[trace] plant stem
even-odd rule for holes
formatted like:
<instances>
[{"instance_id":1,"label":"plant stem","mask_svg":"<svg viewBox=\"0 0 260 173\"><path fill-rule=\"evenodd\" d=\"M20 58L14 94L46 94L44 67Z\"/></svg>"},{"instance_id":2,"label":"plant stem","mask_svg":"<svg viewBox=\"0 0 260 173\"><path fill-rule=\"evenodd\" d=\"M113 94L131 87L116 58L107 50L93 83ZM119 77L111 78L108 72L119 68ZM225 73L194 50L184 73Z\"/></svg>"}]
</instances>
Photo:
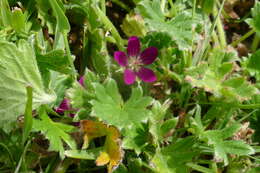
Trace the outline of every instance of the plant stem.
<instances>
[{"instance_id":1,"label":"plant stem","mask_svg":"<svg viewBox=\"0 0 260 173\"><path fill-rule=\"evenodd\" d=\"M1 147L6 150L9 156L11 163L12 161L13 166L15 166L15 164L16 164L11 152L7 146L5 145L7 144L1 143L0 142L0 147Z\"/></svg>"},{"instance_id":2,"label":"plant stem","mask_svg":"<svg viewBox=\"0 0 260 173\"><path fill-rule=\"evenodd\" d=\"M248 109L260 109L260 104L249 104L245 105L241 104L231 104L229 105L233 107L233 108ZM205 102L200 102L197 104L206 105L222 105L226 103L220 102L209 103ZM195 103L191 104L188 105L194 105Z\"/></svg>"},{"instance_id":3,"label":"plant stem","mask_svg":"<svg viewBox=\"0 0 260 173\"><path fill-rule=\"evenodd\" d=\"M214 15L218 16L217 17L216 19L216 23L217 27L216 25L218 31L220 43L221 48L226 48L227 45L225 32L223 28L223 25L221 20L220 15L217 15L217 10L215 6L214 9Z\"/></svg>"},{"instance_id":4,"label":"plant stem","mask_svg":"<svg viewBox=\"0 0 260 173\"><path fill-rule=\"evenodd\" d=\"M73 58L72 58L69 45L67 37L67 33L65 32L63 32L64 41L66 53L67 54L68 62L69 62L73 72L72 76L74 80L75 78L76 80L76 70L73 62Z\"/></svg>"},{"instance_id":5,"label":"plant stem","mask_svg":"<svg viewBox=\"0 0 260 173\"><path fill-rule=\"evenodd\" d=\"M192 40L191 45L191 50L190 50L188 55L187 55L189 59L188 58L189 65L188 63L188 68L192 63L193 49L194 41L194 37L195 27L194 29L192 24L192 38L191 42ZM193 4L192 15L192 22L194 20L196 13L196 6L197 0L193 0Z\"/></svg>"},{"instance_id":6,"label":"plant stem","mask_svg":"<svg viewBox=\"0 0 260 173\"><path fill-rule=\"evenodd\" d=\"M166 0L161 0L161 9L164 14L165 12Z\"/></svg>"},{"instance_id":7,"label":"plant stem","mask_svg":"<svg viewBox=\"0 0 260 173\"><path fill-rule=\"evenodd\" d=\"M106 14L106 4L105 0L101 0L100 3L101 3L100 7L101 5L101 9L104 14Z\"/></svg>"},{"instance_id":8,"label":"plant stem","mask_svg":"<svg viewBox=\"0 0 260 173\"><path fill-rule=\"evenodd\" d=\"M255 30L253 29L251 30L244 35L239 39L234 41L234 42L231 43L231 46L235 47L241 42L245 40L255 33Z\"/></svg>"},{"instance_id":9,"label":"plant stem","mask_svg":"<svg viewBox=\"0 0 260 173\"><path fill-rule=\"evenodd\" d=\"M217 23L217 19L220 15L225 3L225 0L223 0L217 15L214 22L211 27L209 33L207 33L205 37L206 37L202 44L202 46L197 49L194 55L194 56L193 60L192 65L195 65L203 58L204 54L209 46L209 42L210 42L211 35L215 29Z\"/></svg>"},{"instance_id":10,"label":"plant stem","mask_svg":"<svg viewBox=\"0 0 260 173\"><path fill-rule=\"evenodd\" d=\"M251 47L251 51L254 52L256 51L259 45L260 39L260 38L257 33L256 33L254 37L254 39Z\"/></svg>"},{"instance_id":11,"label":"plant stem","mask_svg":"<svg viewBox=\"0 0 260 173\"><path fill-rule=\"evenodd\" d=\"M96 6L92 6L99 17L101 21L104 25L104 26L107 30L111 32L112 36L115 38L118 49L123 50L124 48L123 40L115 27L112 23L107 17L100 9L100 8Z\"/></svg>"},{"instance_id":12,"label":"plant stem","mask_svg":"<svg viewBox=\"0 0 260 173\"><path fill-rule=\"evenodd\" d=\"M27 100L25 109L24 118L24 123L23 132L22 143L25 144L26 140L29 136L30 132L32 128L33 122L32 109L33 93L33 88L31 86L27 86L26 88L27 94Z\"/></svg>"},{"instance_id":13,"label":"plant stem","mask_svg":"<svg viewBox=\"0 0 260 173\"><path fill-rule=\"evenodd\" d=\"M127 5L122 2L118 0L112 0L112 2L116 4L128 12L132 11L131 10Z\"/></svg>"},{"instance_id":14,"label":"plant stem","mask_svg":"<svg viewBox=\"0 0 260 173\"><path fill-rule=\"evenodd\" d=\"M16 168L14 173L19 173L19 171L23 161L24 161L25 155L30 143L32 142L30 141L29 140L24 148L23 152L21 156L18 164Z\"/></svg>"},{"instance_id":15,"label":"plant stem","mask_svg":"<svg viewBox=\"0 0 260 173\"><path fill-rule=\"evenodd\" d=\"M212 36L213 42L214 40L215 45L219 46L220 44L218 37L215 31L213 31Z\"/></svg>"}]
</instances>

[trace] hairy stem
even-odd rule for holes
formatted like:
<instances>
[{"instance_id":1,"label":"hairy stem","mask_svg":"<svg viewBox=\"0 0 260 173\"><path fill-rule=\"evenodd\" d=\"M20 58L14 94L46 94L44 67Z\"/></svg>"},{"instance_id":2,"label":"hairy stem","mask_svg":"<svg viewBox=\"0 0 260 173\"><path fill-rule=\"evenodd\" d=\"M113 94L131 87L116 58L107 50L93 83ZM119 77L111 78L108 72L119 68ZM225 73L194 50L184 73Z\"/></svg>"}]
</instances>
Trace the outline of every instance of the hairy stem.
<instances>
[{"instance_id":1,"label":"hairy stem","mask_svg":"<svg viewBox=\"0 0 260 173\"><path fill-rule=\"evenodd\" d=\"M254 38L251 48L252 52L255 52L257 49L259 45L260 39L260 38L257 33L256 33L254 37Z\"/></svg>"},{"instance_id":2,"label":"hairy stem","mask_svg":"<svg viewBox=\"0 0 260 173\"><path fill-rule=\"evenodd\" d=\"M219 37L220 43L221 48L225 48L227 45L226 37L224 29L223 30L223 26L220 16L221 15L217 15L217 10L215 6L214 11L214 15L217 16L216 21L216 25Z\"/></svg>"},{"instance_id":3,"label":"hairy stem","mask_svg":"<svg viewBox=\"0 0 260 173\"><path fill-rule=\"evenodd\" d=\"M234 41L234 42L231 43L231 46L235 47L241 42L245 40L255 33L255 30L253 29L251 30L244 35L239 39Z\"/></svg>"}]
</instances>

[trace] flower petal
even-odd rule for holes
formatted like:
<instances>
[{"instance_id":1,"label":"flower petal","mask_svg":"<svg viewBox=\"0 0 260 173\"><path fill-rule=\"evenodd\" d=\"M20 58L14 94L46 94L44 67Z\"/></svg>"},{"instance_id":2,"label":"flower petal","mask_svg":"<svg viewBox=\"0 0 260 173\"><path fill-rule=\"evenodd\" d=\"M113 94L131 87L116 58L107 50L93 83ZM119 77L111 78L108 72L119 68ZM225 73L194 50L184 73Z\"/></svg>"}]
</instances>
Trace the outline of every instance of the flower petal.
<instances>
[{"instance_id":1,"label":"flower petal","mask_svg":"<svg viewBox=\"0 0 260 173\"><path fill-rule=\"evenodd\" d=\"M120 51L116 51L114 54L114 58L118 63L119 65L123 66L127 66L128 62L127 57L125 53Z\"/></svg>"},{"instance_id":2,"label":"flower petal","mask_svg":"<svg viewBox=\"0 0 260 173\"><path fill-rule=\"evenodd\" d=\"M129 69L125 69L124 74L124 80L127 85L130 85L134 83L136 78L136 74L131 70Z\"/></svg>"},{"instance_id":3,"label":"flower petal","mask_svg":"<svg viewBox=\"0 0 260 173\"><path fill-rule=\"evenodd\" d=\"M59 106L56 110L57 113L61 114L65 113L63 112L71 109L70 104L70 103L69 99L67 99L65 98L61 103Z\"/></svg>"},{"instance_id":4,"label":"flower petal","mask_svg":"<svg viewBox=\"0 0 260 173\"><path fill-rule=\"evenodd\" d=\"M84 76L81 76L79 80L77 81L82 85L80 86L84 86Z\"/></svg>"},{"instance_id":5,"label":"flower petal","mask_svg":"<svg viewBox=\"0 0 260 173\"><path fill-rule=\"evenodd\" d=\"M142 67L137 73L137 76L142 80L145 82L153 82L157 80L156 76L153 71L147 68Z\"/></svg>"},{"instance_id":6,"label":"flower petal","mask_svg":"<svg viewBox=\"0 0 260 173\"><path fill-rule=\"evenodd\" d=\"M129 56L138 56L140 52L140 42L138 38L139 37L133 36L129 38L128 43L127 52Z\"/></svg>"},{"instance_id":7,"label":"flower petal","mask_svg":"<svg viewBox=\"0 0 260 173\"><path fill-rule=\"evenodd\" d=\"M154 62L154 61L158 55L158 49L155 47L150 47L146 49L141 53L140 59L142 60L143 64L148 65Z\"/></svg>"}]
</instances>

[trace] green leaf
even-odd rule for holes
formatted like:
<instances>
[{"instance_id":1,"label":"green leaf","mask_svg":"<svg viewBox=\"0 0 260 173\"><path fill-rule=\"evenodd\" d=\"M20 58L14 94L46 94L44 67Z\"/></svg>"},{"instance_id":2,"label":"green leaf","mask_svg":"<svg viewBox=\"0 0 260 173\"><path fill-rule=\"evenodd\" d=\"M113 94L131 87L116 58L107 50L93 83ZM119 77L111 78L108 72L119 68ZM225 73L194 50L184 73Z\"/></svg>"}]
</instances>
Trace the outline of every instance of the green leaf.
<instances>
[{"instance_id":1,"label":"green leaf","mask_svg":"<svg viewBox=\"0 0 260 173\"><path fill-rule=\"evenodd\" d=\"M49 2L51 6L57 21L57 23L56 30L57 30L62 33L64 32L67 33L70 31L70 25L68 20L64 13L64 12L60 6L61 5L57 3L57 0L49 0Z\"/></svg>"},{"instance_id":2,"label":"green leaf","mask_svg":"<svg viewBox=\"0 0 260 173\"><path fill-rule=\"evenodd\" d=\"M152 99L149 97L143 97L141 88L134 88L130 97L127 102L124 103L118 90L116 82L110 78L104 86L98 83L95 84L96 99L92 101L93 109L93 115L98 117L109 124L114 125L120 128L128 127L133 125L138 124L147 119L150 113L146 108L151 103Z\"/></svg>"},{"instance_id":3,"label":"green leaf","mask_svg":"<svg viewBox=\"0 0 260 173\"><path fill-rule=\"evenodd\" d=\"M92 46L90 52L91 50L91 54L90 57L93 65L98 74L103 75L108 75L110 68L110 58L108 54L107 46L104 32L102 29L98 28L99 29L96 29L92 32L90 37Z\"/></svg>"},{"instance_id":4,"label":"green leaf","mask_svg":"<svg viewBox=\"0 0 260 173\"><path fill-rule=\"evenodd\" d=\"M248 100L254 95L258 93L259 92L258 89L245 80L245 78L239 77L235 77L237 78L232 78L223 82L223 86L222 91L223 95L230 96L236 98L241 101Z\"/></svg>"},{"instance_id":5,"label":"green leaf","mask_svg":"<svg viewBox=\"0 0 260 173\"><path fill-rule=\"evenodd\" d=\"M87 92L88 91L77 82L74 82L71 88L68 90L67 94L70 100L70 104L71 104L73 108L75 108L79 109L83 107L84 108L88 108L89 110L91 106L90 104L90 100L95 96L93 96Z\"/></svg>"},{"instance_id":6,"label":"green leaf","mask_svg":"<svg viewBox=\"0 0 260 173\"><path fill-rule=\"evenodd\" d=\"M50 142L49 149L49 150L53 151L57 151L59 152L61 157L64 158L64 152L63 141L72 149L76 149L76 144L75 142L68 133L71 132L73 132L75 128L72 126L61 123L55 122L50 119L46 113L43 107L41 107L39 113L40 115L40 119L34 119L33 122L33 127L34 131L41 131L41 133L43 133Z\"/></svg>"},{"instance_id":7,"label":"green leaf","mask_svg":"<svg viewBox=\"0 0 260 173\"><path fill-rule=\"evenodd\" d=\"M32 109L33 93L32 89L29 85L26 89L27 91L27 100L24 116L24 121L23 138L23 144L25 144L25 142L32 128L33 122Z\"/></svg>"},{"instance_id":8,"label":"green leaf","mask_svg":"<svg viewBox=\"0 0 260 173\"><path fill-rule=\"evenodd\" d=\"M225 165L229 164L228 163L228 159L227 154L235 154L239 156L244 155L249 155L254 153L254 149L250 146L242 141L228 140L223 140L231 136L241 128L240 124L234 124L221 130L209 130L203 133L205 134L201 135L206 138L208 142L208 144L213 146L214 150L215 158L218 160L223 160Z\"/></svg>"},{"instance_id":9,"label":"green leaf","mask_svg":"<svg viewBox=\"0 0 260 173\"><path fill-rule=\"evenodd\" d=\"M10 8L8 2L8 0L1 0L0 3L0 20L2 25L6 27L10 25L10 23L12 20L11 21L12 16Z\"/></svg>"},{"instance_id":10,"label":"green leaf","mask_svg":"<svg viewBox=\"0 0 260 173\"><path fill-rule=\"evenodd\" d=\"M15 31L20 32L24 32L25 30L26 18L25 13L24 15L21 9L14 9L12 12L12 16L11 25L14 29Z\"/></svg>"},{"instance_id":11,"label":"green leaf","mask_svg":"<svg viewBox=\"0 0 260 173\"><path fill-rule=\"evenodd\" d=\"M150 47L153 46L159 48L157 49L168 48L173 42L171 37L168 33L164 32L152 32L150 33L144 37L143 41L143 44L147 45L146 46L146 47Z\"/></svg>"},{"instance_id":12,"label":"green leaf","mask_svg":"<svg viewBox=\"0 0 260 173\"><path fill-rule=\"evenodd\" d=\"M251 56L249 59L248 67L254 69L254 70L258 70L260 73L260 50L257 51L252 55Z\"/></svg>"},{"instance_id":13,"label":"green leaf","mask_svg":"<svg viewBox=\"0 0 260 173\"><path fill-rule=\"evenodd\" d=\"M54 71L51 71L50 74L50 79L47 84L46 82L45 84L46 86L50 86L51 89L54 90L57 96L57 98L53 105L56 106L57 106L61 103L64 98L66 90L70 87L71 87L71 83L73 82L72 78L71 78L67 76Z\"/></svg>"},{"instance_id":14,"label":"green leaf","mask_svg":"<svg viewBox=\"0 0 260 173\"><path fill-rule=\"evenodd\" d=\"M190 68L187 72L186 80L191 83L192 86L195 87L202 88L206 91L214 94L215 97L220 98L225 98L226 103L227 102L234 102L248 100L254 95L258 93L258 89L254 86L248 82L247 82L245 78L241 77L229 77L233 75L226 76L231 73L232 68L232 64L228 63L223 63L220 67L216 69L212 69L212 67L210 67L205 63L201 63L198 67L194 67Z\"/></svg>"},{"instance_id":15,"label":"green leaf","mask_svg":"<svg viewBox=\"0 0 260 173\"><path fill-rule=\"evenodd\" d=\"M213 9L215 4L215 0L203 0L202 4L202 8L204 12L208 13L208 14L213 12Z\"/></svg>"},{"instance_id":16,"label":"green leaf","mask_svg":"<svg viewBox=\"0 0 260 173\"><path fill-rule=\"evenodd\" d=\"M251 9L251 13L253 18L247 19L247 23L254 29L255 29L258 34L260 34L260 2L256 1L254 8Z\"/></svg>"},{"instance_id":17,"label":"green leaf","mask_svg":"<svg viewBox=\"0 0 260 173\"><path fill-rule=\"evenodd\" d=\"M216 173L214 171L210 169L196 164L192 163L188 163L186 164L189 168L190 167L194 170L198 171L202 173Z\"/></svg>"},{"instance_id":18,"label":"green leaf","mask_svg":"<svg viewBox=\"0 0 260 173\"><path fill-rule=\"evenodd\" d=\"M1 92L0 101L0 112L1 116L0 121L0 127L11 128L10 124L16 121L17 117L23 114L25 109L26 101L26 87L30 85L33 89L33 109L37 108L40 104L47 104L53 102L57 97L52 93L50 94L45 92L45 91L36 60L34 53L32 49L26 41L20 39L18 46L8 42L0 42L0 94Z\"/></svg>"},{"instance_id":19,"label":"green leaf","mask_svg":"<svg viewBox=\"0 0 260 173\"><path fill-rule=\"evenodd\" d=\"M187 137L185 138L180 140L162 149L157 151L152 161L155 165L155 169L159 172L170 173L189 173L189 169L186 165L186 163L191 162L194 156L198 155L199 152L194 148L193 149L194 142L194 138L192 137Z\"/></svg>"},{"instance_id":20,"label":"green leaf","mask_svg":"<svg viewBox=\"0 0 260 173\"><path fill-rule=\"evenodd\" d=\"M162 104L158 101L154 100L153 103L152 110L151 108L152 114L152 116L148 119L151 121L149 131L152 135L155 141L159 143L159 142L163 141L163 139L165 138L164 133L163 135L165 127L161 128L162 126L161 122L166 118L167 112L172 102L170 99L168 99Z\"/></svg>"},{"instance_id":21,"label":"green leaf","mask_svg":"<svg viewBox=\"0 0 260 173\"><path fill-rule=\"evenodd\" d=\"M176 16L170 20L166 21L163 14L161 10L161 5L159 0L152 0L154 1L145 0L140 3L137 7L137 9L142 16L143 16L145 21L147 24L150 31L160 32L164 32L170 35L172 39L176 42L180 50L181 49L186 49L190 48L193 36L192 33L192 25L196 24L195 23L195 19L193 22L192 17L193 16L189 13L181 13Z\"/></svg>"},{"instance_id":22,"label":"green leaf","mask_svg":"<svg viewBox=\"0 0 260 173\"><path fill-rule=\"evenodd\" d=\"M163 123L160 128L161 133L161 137L162 136L166 135L169 131L175 128L178 122L178 118L171 118L173 119L169 119L164 122Z\"/></svg>"},{"instance_id":23,"label":"green leaf","mask_svg":"<svg viewBox=\"0 0 260 173\"><path fill-rule=\"evenodd\" d=\"M38 54L36 58L40 68L42 69L46 69L55 71L66 74L70 74L72 73L70 67L69 69L69 64L68 59L65 55L65 54L63 50L53 50L45 54Z\"/></svg>"},{"instance_id":24,"label":"green leaf","mask_svg":"<svg viewBox=\"0 0 260 173\"><path fill-rule=\"evenodd\" d=\"M164 32L168 33L177 44L179 49L184 50L190 48L192 39L192 28L193 23L191 15L186 13L183 13L178 15L169 21L165 22L158 21L153 19L146 19L147 22L150 29L150 31Z\"/></svg>"},{"instance_id":25,"label":"green leaf","mask_svg":"<svg viewBox=\"0 0 260 173\"><path fill-rule=\"evenodd\" d=\"M99 148L84 150L66 150L64 154L65 154L65 156L76 159L92 160L95 160L98 156L101 151L103 151L103 147L99 147Z\"/></svg>"},{"instance_id":26,"label":"green leaf","mask_svg":"<svg viewBox=\"0 0 260 173\"><path fill-rule=\"evenodd\" d=\"M64 4L60 3L57 3L61 1L54 0L50 0L48 1L53 11L56 18L56 23L57 21L55 35L54 48L57 49L61 49L65 48L65 42L64 44L66 37L65 37L70 30L71 29L70 26L69 22L64 12L61 7Z\"/></svg>"},{"instance_id":27,"label":"green leaf","mask_svg":"<svg viewBox=\"0 0 260 173\"><path fill-rule=\"evenodd\" d=\"M162 22L164 21L164 16L161 10L161 5L160 0L153 0L152 2L149 0L144 0L140 2L137 7L138 12L144 17L147 18L156 20Z\"/></svg>"},{"instance_id":28,"label":"green leaf","mask_svg":"<svg viewBox=\"0 0 260 173\"><path fill-rule=\"evenodd\" d=\"M127 149L131 149L135 150L135 151L138 155L142 152L144 148L148 143L150 138L149 129L148 125L146 124L142 124L139 126L134 127L136 128L126 129L126 131L124 133L125 138L123 140L123 145L122 143L123 148Z\"/></svg>"},{"instance_id":29,"label":"green leaf","mask_svg":"<svg viewBox=\"0 0 260 173\"><path fill-rule=\"evenodd\" d=\"M100 80L98 76L88 69L87 68L84 77L84 87L79 84L78 82L74 82L72 86L68 91L67 94L70 100L70 102L73 108L85 108L89 110L91 110L91 106L90 101L95 97L94 92L95 92L95 88L94 83L96 83Z\"/></svg>"},{"instance_id":30,"label":"green leaf","mask_svg":"<svg viewBox=\"0 0 260 173\"><path fill-rule=\"evenodd\" d=\"M222 144L224 149L226 153L240 155L238 156L245 155L249 155L254 154L254 150L251 146L247 144L243 141L239 140L240 141L236 141L232 140L234 141L224 141Z\"/></svg>"},{"instance_id":31,"label":"green leaf","mask_svg":"<svg viewBox=\"0 0 260 173\"><path fill-rule=\"evenodd\" d=\"M40 19L41 23L42 26L46 25L48 27L48 31L50 34L54 34L55 30L55 25L56 20L54 16L53 16L49 13L47 12L51 11L51 6L48 0L37 0L36 3L36 7L38 12L38 16L36 16Z\"/></svg>"},{"instance_id":32,"label":"green leaf","mask_svg":"<svg viewBox=\"0 0 260 173\"><path fill-rule=\"evenodd\" d=\"M97 5L98 4L94 2L94 4L93 2L90 8L90 12L91 11L95 14L93 18L91 14L90 17L92 19L88 19L102 24L104 24L103 25L107 32L108 31L109 31L116 41L117 46L121 51L123 48L123 40L120 35L116 28L106 15ZM97 16L99 20L97 22ZM95 26L94 29L96 29Z\"/></svg>"},{"instance_id":33,"label":"green leaf","mask_svg":"<svg viewBox=\"0 0 260 173\"><path fill-rule=\"evenodd\" d=\"M84 81L84 86L88 86L86 88L89 92L93 92L95 91L95 87L94 87L93 83L98 83L100 80L98 75L97 75L93 72L88 69L85 70Z\"/></svg>"}]
</instances>

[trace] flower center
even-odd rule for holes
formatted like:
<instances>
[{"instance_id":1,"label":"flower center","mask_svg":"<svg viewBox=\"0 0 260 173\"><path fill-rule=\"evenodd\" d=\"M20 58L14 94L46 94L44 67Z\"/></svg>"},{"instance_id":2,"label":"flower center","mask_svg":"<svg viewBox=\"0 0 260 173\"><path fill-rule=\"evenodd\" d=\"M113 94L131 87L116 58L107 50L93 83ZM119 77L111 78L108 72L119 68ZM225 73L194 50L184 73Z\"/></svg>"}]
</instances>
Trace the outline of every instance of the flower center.
<instances>
[{"instance_id":1,"label":"flower center","mask_svg":"<svg viewBox=\"0 0 260 173\"><path fill-rule=\"evenodd\" d=\"M136 72L139 71L139 70L143 64L142 63L141 58L140 60L139 56L133 56L135 57L131 56L129 58L129 68Z\"/></svg>"}]
</instances>

